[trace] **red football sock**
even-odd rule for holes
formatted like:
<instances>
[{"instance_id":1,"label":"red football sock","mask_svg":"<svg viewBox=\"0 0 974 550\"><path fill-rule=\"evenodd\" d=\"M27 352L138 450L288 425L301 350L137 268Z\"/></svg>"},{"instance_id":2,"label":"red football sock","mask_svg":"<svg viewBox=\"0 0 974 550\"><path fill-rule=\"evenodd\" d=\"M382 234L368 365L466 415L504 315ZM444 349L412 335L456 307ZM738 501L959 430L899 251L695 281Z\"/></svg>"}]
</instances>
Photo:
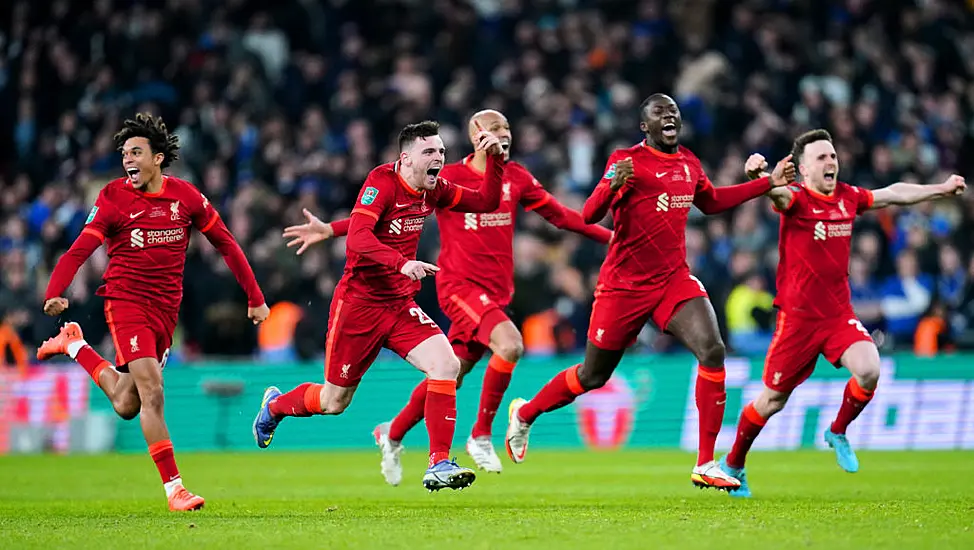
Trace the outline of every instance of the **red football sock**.
<instances>
[{"instance_id":1,"label":"red football sock","mask_svg":"<svg viewBox=\"0 0 974 550\"><path fill-rule=\"evenodd\" d=\"M84 345L78 352L75 357L75 361L84 368L86 372L90 375L96 384L99 385L99 378L102 371L106 368L112 367L112 364L101 356L92 348L88 345Z\"/></svg>"},{"instance_id":2,"label":"red football sock","mask_svg":"<svg viewBox=\"0 0 974 550\"><path fill-rule=\"evenodd\" d=\"M450 447L455 433L457 409L456 404L456 380L429 380L427 386L427 395L425 405L425 418L429 435L430 447L429 467L443 460L449 460Z\"/></svg>"},{"instance_id":3,"label":"red football sock","mask_svg":"<svg viewBox=\"0 0 974 550\"><path fill-rule=\"evenodd\" d=\"M391 422L389 434L389 439L398 442L402 440L406 434L424 418L428 387L427 379L425 379L413 390L407 403L397 416Z\"/></svg>"},{"instance_id":4,"label":"red football sock","mask_svg":"<svg viewBox=\"0 0 974 550\"><path fill-rule=\"evenodd\" d=\"M541 414L553 411L572 403L577 397L586 391L580 384L577 372L580 365L576 365L559 373L544 386L535 397L523 405L518 412L518 417L523 421L529 424L533 423Z\"/></svg>"},{"instance_id":5,"label":"red football sock","mask_svg":"<svg viewBox=\"0 0 974 550\"><path fill-rule=\"evenodd\" d=\"M761 417L754 407L752 403L748 403L745 407L740 418L736 437L732 449L726 458L727 464L733 468L744 468L746 456L754 440L767 422L766 418Z\"/></svg>"},{"instance_id":6,"label":"red football sock","mask_svg":"<svg viewBox=\"0 0 974 550\"><path fill-rule=\"evenodd\" d=\"M320 391L324 385L313 383L303 383L292 390L277 397L269 403L269 409L272 415L279 418L287 416L304 417L321 414Z\"/></svg>"},{"instance_id":7,"label":"red football sock","mask_svg":"<svg viewBox=\"0 0 974 550\"><path fill-rule=\"evenodd\" d=\"M726 374L723 366L715 367L710 367L699 365L695 389L695 398L698 411L699 421L698 425L699 433L697 466L713 461L716 442L723 420L726 402L725 379Z\"/></svg>"},{"instance_id":8,"label":"red football sock","mask_svg":"<svg viewBox=\"0 0 974 550\"><path fill-rule=\"evenodd\" d=\"M844 391L843 401L841 405L836 418L831 426L831 431L836 434L845 434L849 424L857 418L861 412L871 400L874 394L874 390L866 390L859 385L855 378L851 378L847 384Z\"/></svg>"},{"instance_id":9,"label":"red football sock","mask_svg":"<svg viewBox=\"0 0 974 550\"><path fill-rule=\"evenodd\" d=\"M174 457L173 445L169 439L150 444L149 449L150 455L154 461L161 476L162 481L164 484L181 477L180 476Z\"/></svg>"},{"instance_id":10,"label":"red football sock","mask_svg":"<svg viewBox=\"0 0 974 550\"><path fill-rule=\"evenodd\" d=\"M497 355L493 355L488 364L483 383L477 420L472 431L472 437L490 436L492 432L492 425L498 409L512 378L512 372L516 363L508 361Z\"/></svg>"}]
</instances>

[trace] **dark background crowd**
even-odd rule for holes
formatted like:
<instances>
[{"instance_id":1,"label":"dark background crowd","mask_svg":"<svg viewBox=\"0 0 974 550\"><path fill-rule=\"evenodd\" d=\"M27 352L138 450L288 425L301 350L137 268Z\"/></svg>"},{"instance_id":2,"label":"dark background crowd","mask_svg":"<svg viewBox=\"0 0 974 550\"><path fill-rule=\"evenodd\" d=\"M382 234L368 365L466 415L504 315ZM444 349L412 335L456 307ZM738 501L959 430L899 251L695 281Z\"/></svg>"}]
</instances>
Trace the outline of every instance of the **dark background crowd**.
<instances>
[{"instance_id":1,"label":"dark background crowd","mask_svg":"<svg viewBox=\"0 0 974 550\"><path fill-rule=\"evenodd\" d=\"M301 221L302 206L327 220L346 215L368 170L397 156L395 137L401 125L431 117L441 122L451 162L470 152L464 121L478 108L498 108L513 122L513 158L526 165L562 202L580 209L613 149L638 142L638 105L650 92L665 91L678 100L684 117L683 143L698 153L716 186L744 181L743 162L754 151L773 161L787 154L793 136L809 128L826 127L835 136L843 180L873 189L899 181L936 183L952 172L971 177L974 123L974 3L942 0L679 0L401 0L144 0L12 0L0 6L0 307L3 345L20 337L28 351L55 332L55 321L40 313L44 289L54 262L80 232L97 191L123 172L111 138L124 118L144 109L162 115L182 142L181 158L170 173L196 182L220 211L252 262L277 319L259 333L246 321L244 296L212 247L195 236L187 262L178 356L320 357L330 297L343 265L344 243L339 238L298 257L281 240L282 227ZM974 191L963 198L867 214L857 224L850 272L856 312L882 345L929 353L974 345ZM771 339L778 220L764 198L717 217L693 213L687 236L689 263L711 294L729 345L738 353L761 353ZM594 284L604 248L555 230L534 214L524 213L515 242L516 288L511 314L524 331L529 354L574 351L583 346ZM83 322L89 342L107 341L100 301L94 294L108 259L100 249L69 288L70 317ZM676 349L674 342L648 327L638 346L654 353ZM439 239L431 219L419 258L435 260ZM429 279L418 302L445 326Z\"/></svg>"}]
</instances>

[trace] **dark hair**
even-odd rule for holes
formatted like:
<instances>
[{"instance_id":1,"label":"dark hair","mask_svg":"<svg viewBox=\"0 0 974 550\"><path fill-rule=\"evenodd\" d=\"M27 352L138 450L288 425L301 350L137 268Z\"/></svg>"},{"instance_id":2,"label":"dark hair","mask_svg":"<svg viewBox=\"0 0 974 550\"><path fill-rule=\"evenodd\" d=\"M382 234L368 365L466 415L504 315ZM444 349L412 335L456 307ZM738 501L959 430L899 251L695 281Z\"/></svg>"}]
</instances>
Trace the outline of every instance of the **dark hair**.
<instances>
[{"instance_id":1,"label":"dark hair","mask_svg":"<svg viewBox=\"0 0 974 550\"><path fill-rule=\"evenodd\" d=\"M652 103L659 100L668 99L676 102L667 95L663 93L654 93L648 97L641 103L639 108L640 118L642 119L645 111L648 106Z\"/></svg>"},{"instance_id":2,"label":"dark hair","mask_svg":"<svg viewBox=\"0 0 974 550\"><path fill-rule=\"evenodd\" d=\"M418 139L430 137L438 135L440 126L436 121L427 120L418 123L406 125L401 131L398 138L400 152L414 141Z\"/></svg>"},{"instance_id":3,"label":"dark hair","mask_svg":"<svg viewBox=\"0 0 974 550\"><path fill-rule=\"evenodd\" d=\"M798 136L793 143L792 154L792 160L796 165L801 162L806 146L811 143L824 140L832 143L832 138L829 132L824 129L815 129L806 132Z\"/></svg>"},{"instance_id":4,"label":"dark hair","mask_svg":"<svg viewBox=\"0 0 974 550\"><path fill-rule=\"evenodd\" d=\"M124 120L122 129L113 136L116 147L120 150L128 139L136 137L142 137L148 140L152 154L161 153L165 156L160 167L164 169L178 159L179 141L177 136L169 134L166 126L161 117L156 117L149 113L137 113L134 119Z\"/></svg>"}]
</instances>

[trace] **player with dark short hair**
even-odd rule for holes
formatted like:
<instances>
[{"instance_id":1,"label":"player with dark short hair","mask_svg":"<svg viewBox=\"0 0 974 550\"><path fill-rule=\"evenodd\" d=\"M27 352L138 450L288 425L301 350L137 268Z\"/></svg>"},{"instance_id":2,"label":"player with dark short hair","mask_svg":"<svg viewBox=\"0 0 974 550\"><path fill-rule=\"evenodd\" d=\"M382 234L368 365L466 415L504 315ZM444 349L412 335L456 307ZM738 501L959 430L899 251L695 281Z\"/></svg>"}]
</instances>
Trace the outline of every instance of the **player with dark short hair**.
<instances>
[{"instance_id":1,"label":"player with dark short hair","mask_svg":"<svg viewBox=\"0 0 974 550\"><path fill-rule=\"evenodd\" d=\"M938 185L896 183L873 192L838 181L839 161L829 133L822 128L803 133L795 140L792 155L802 179L802 183L774 189L769 193L775 210L781 214L776 306L778 310L775 332L766 357L763 379L765 387L756 399L743 407L733 448L720 462L721 469L741 482L740 487L730 491L731 496L750 497L751 493L744 468L746 456L754 440L771 416L782 410L792 392L812 374L820 354L837 367L846 367L852 375L845 388L842 403L835 419L823 435L826 443L835 450L839 466L849 473L858 472L859 461L846 436L846 429L872 399L880 377L880 358L878 350L869 333L857 318L852 307L848 274L854 219L865 211L893 205L907 205L963 193L967 187L963 178L954 174ZM758 177L767 166L764 157L755 153L746 161L745 170L749 176Z\"/></svg>"},{"instance_id":2,"label":"player with dark short hair","mask_svg":"<svg viewBox=\"0 0 974 550\"><path fill-rule=\"evenodd\" d=\"M345 272L332 299L325 353L325 384L305 383L284 394L274 387L267 388L253 427L258 447L267 448L280 421L285 417L339 414L349 405L361 379L383 347L392 350L427 375L424 413L430 440L429 464L422 483L431 491L445 488L462 489L475 481L474 471L456 464L449 455L456 424L456 390L460 364L445 334L414 301L422 279L439 271L439 267L415 259L425 219L437 209L476 213L495 211L501 202L502 152L498 137L483 130L474 135L477 150L487 155L487 162L479 189L465 188L440 177L446 153L437 122L428 121L406 126L399 135L400 160L374 168L365 181L347 225Z\"/></svg>"}]
</instances>

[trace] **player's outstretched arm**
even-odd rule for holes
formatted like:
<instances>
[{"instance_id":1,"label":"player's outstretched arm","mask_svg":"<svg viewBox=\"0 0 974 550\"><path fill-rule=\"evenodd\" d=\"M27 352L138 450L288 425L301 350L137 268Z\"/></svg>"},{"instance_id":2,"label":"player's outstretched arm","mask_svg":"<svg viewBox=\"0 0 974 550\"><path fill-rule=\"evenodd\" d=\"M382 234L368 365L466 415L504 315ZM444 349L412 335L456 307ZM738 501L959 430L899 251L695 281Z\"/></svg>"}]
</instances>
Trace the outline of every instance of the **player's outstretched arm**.
<instances>
[{"instance_id":1,"label":"player's outstretched arm","mask_svg":"<svg viewBox=\"0 0 974 550\"><path fill-rule=\"evenodd\" d=\"M473 189L450 183L444 183L448 188L441 195L440 206L447 209L460 212L481 213L495 212L500 207L501 191L501 182L504 170L503 158L499 144L493 134L487 134L491 137L481 141L481 145L489 142L498 144L492 151L496 150L497 154L488 154L484 182L479 189ZM478 146L478 150L483 147Z\"/></svg>"},{"instance_id":2,"label":"player's outstretched arm","mask_svg":"<svg viewBox=\"0 0 974 550\"><path fill-rule=\"evenodd\" d=\"M703 185L699 186L693 203L705 214L710 215L723 212L767 193L773 188L787 185L795 180L795 169L790 155L778 162L770 176L758 178L741 184L716 188L707 179Z\"/></svg>"},{"instance_id":3,"label":"player's outstretched arm","mask_svg":"<svg viewBox=\"0 0 974 550\"><path fill-rule=\"evenodd\" d=\"M612 232L606 228L596 224L587 224L580 213L563 205L551 195L546 193L549 198L533 210L559 229L566 230L581 234L600 243L606 244L611 240Z\"/></svg>"},{"instance_id":4,"label":"player's outstretched arm","mask_svg":"<svg viewBox=\"0 0 974 550\"><path fill-rule=\"evenodd\" d=\"M312 214L306 209L302 209L303 214L308 221L304 224L286 227L282 236L286 239L292 239L287 243L287 247L300 246L295 254L300 255L313 244L335 237L339 237L347 235L350 222L350 218L345 218L328 223L324 222Z\"/></svg>"},{"instance_id":5,"label":"player's outstretched arm","mask_svg":"<svg viewBox=\"0 0 974 550\"><path fill-rule=\"evenodd\" d=\"M269 313L264 297L251 267L245 255L234 237L219 216L215 216L210 224L202 233L223 257L225 262L248 297L248 315L256 324L266 319Z\"/></svg>"},{"instance_id":6,"label":"player's outstretched arm","mask_svg":"<svg viewBox=\"0 0 974 550\"><path fill-rule=\"evenodd\" d=\"M104 237L100 232L91 228L85 228L66 253L59 258L53 270L46 289L44 311L47 315L54 316L60 315L68 307L69 301L61 296L70 284L80 268L87 260L102 244Z\"/></svg>"},{"instance_id":7,"label":"player's outstretched arm","mask_svg":"<svg viewBox=\"0 0 974 550\"><path fill-rule=\"evenodd\" d=\"M909 205L953 195L962 194L966 189L966 183L964 178L956 174L950 176L944 182L934 185L923 185L899 182L872 192L873 201L869 208L874 209L882 208L892 205Z\"/></svg>"},{"instance_id":8,"label":"player's outstretched arm","mask_svg":"<svg viewBox=\"0 0 974 550\"><path fill-rule=\"evenodd\" d=\"M789 186L773 187L767 194L774 206L775 210L782 212L786 211L793 203L795 197L793 192ZM764 177L769 177L768 164L764 156L756 153L750 156L745 163L745 173L749 179L754 180Z\"/></svg>"}]
</instances>

